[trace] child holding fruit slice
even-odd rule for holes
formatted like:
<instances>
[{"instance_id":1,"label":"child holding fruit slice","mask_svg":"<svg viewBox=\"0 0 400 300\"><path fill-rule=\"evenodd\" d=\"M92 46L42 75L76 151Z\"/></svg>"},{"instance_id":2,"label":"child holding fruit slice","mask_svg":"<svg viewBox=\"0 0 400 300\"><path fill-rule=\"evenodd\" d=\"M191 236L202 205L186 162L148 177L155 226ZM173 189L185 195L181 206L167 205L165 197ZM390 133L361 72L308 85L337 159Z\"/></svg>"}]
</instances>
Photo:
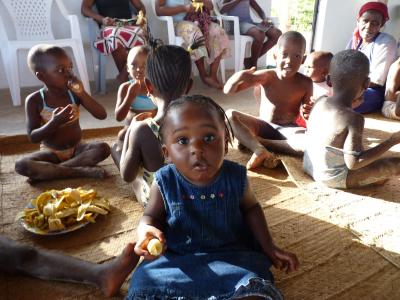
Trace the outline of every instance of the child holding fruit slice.
<instances>
[{"instance_id":1,"label":"child holding fruit slice","mask_svg":"<svg viewBox=\"0 0 400 300\"><path fill-rule=\"evenodd\" d=\"M232 135L223 109L211 99L203 96L196 95L182 97L170 103L160 128L163 144L163 151L170 164L157 171L151 190L151 196L138 227L138 240L134 251L145 258L133 274L127 299L241 299L249 297L260 299L282 299L282 295L273 283L273 277L269 269L271 264L288 272L297 270L299 265L296 255L278 248L274 243L268 229L262 209L250 188L245 167L224 159ZM161 256L153 256L161 249L155 237L163 244ZM156 242L158 249L153 249Z\"/></svg>"},{"instance_id":2,"label":"child holding fruit slice","mask_svg":"<svg viewBox=\"0 0 400 300\"><path fill-rule=\"evenodd\" d=\"M28 96L25 105L27 124L27 133L29 140L33 143L41 143L41 150L20 159L15 163L15 169L18 174L28 177L30 182L69 178L83 177L102 178L106 176L105 170L95 165L107 158L110 154L110 148L106 142L82 142L82 131L79 123L80 107L83 106L95 119L104 120L107 116L106 110L84 90L82 83L75 77L72 71L72 62L66 53L62 48L47 44L40 44L31 48L28 54L28 66L39 80L43 82L44 87Z\"/></svg>"}]
</instances>

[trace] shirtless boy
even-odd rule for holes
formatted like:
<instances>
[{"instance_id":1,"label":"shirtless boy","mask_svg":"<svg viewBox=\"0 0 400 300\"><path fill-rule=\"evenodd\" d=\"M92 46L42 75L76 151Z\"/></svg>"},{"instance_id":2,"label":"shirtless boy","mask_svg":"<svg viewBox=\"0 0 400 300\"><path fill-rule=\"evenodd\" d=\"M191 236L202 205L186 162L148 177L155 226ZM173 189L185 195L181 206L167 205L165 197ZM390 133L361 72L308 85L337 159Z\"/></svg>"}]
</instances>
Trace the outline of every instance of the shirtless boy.
<instances>
[{"instance_id":1,"label":"shirtless boy","mask_svg":"<svg viewBox=\"0 0 400 300\"><path fill-rule=\"evenodd\" d=\"M232 110L227 112L233 127L234 133L239 142L254 153L247 164L248 170L262 165L272 168L276 166L278 162L275 156L266 149L291 154L299 155L303 151L302 142L304 128L297 127L294 123L299 113L301 105L309 102L312 94L312 83L311 79L298 72L305 52L306 41L300 33L294 31L290 31L285 33L279 38L274 56L278 65L275 69L255 71L255 68L241 71L233 75L225 84L224 93L232 93L241 91L250 87L261 86L261 99L258 118L238 111Z\"/></svg>"},{"instance_id":2,"label":"shirtless boy","mask_svg":"<svg viewBox=\"0 0 400 300\"><path fill-rule=\"evenodd\" d=\"M304 155L304 170L317 181L333 188L353 188L380 183L389 178L400 174L400 157L379 158L393 146L400 143L400 132L393 133L391 137L374 147L364 150L362 144L362 138L364 126L364 117L352 109L362 102L364 91L369 87L369 62L367 57L361 52L354 50L344 50L334 56L331 63L329 79L333 87L333 96L322 98L316 102L311 112L308 123L307 144Z\"/></svg>"}]
</instances>

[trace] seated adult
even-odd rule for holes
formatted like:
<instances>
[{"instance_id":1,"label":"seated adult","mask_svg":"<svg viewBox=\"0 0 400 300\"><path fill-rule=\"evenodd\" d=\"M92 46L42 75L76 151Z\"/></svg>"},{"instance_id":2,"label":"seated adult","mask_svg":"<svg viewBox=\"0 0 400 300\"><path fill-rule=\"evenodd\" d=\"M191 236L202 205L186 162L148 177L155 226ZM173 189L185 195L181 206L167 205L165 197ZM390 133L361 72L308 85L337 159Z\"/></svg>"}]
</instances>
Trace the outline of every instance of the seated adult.
<instances>
[{"instance_id":1,"label":"seated adult","mask_svg":"<svg viewBox=\"0 0 400 300\"><path fill-rule=\"evenodd\" d=\"M238 16L239 18L240 34L251 36L253 39L251 50L251 57L244 59L244 65L246 69L253 67L257 67L257 60L276 44L278 39L282 33L279 29L275 27L273 23L266 17L265 13L255 0L220 0L220 9L221 13L226 13L227 15ZM250 15L250 7L253 8L262 20L261 24L254 22ZM228 32L233 34L233 27L231 22L227 22ZM267 41L264 40L267 36Z\"/></svg>"},{"instance_id":2,"label":"seated adult","mask_svg":"<svg viewBox=\"0 0 400 300\"><path fill-rule=\"evenodd\" d=\"M190 0L155 0L155 8L158 16L172 16L175 24L175 33L182 38L184 42L184 47L193 43L193 41L204 37L205 45L200 47L195 50L191 51L191 56L195 63L199 71L200 76L203 82L207 85L218 89L222 89L222 85L218 80L217 73L221 59L230 56L230 46L229 39L223 28L216 23L211 21L210 14L213 8L213 4L211 0L196 1L204 3L202 7L197 10ZM205 63L210 64L209 73L206 70Z\"/></svg>"},{"instance_id":3,"label":"seated adult","mask_svg":"<svg viewBox=\"0 0 400 300\"><path fill-rule=\"evenodd\" d=\"M370 64L370 72L369 76L371 81L367 90L365 91L363 103L354 110L361 113L368 113L381 109L384 101L385 84L390 65L395 61L397 54L397 42L391 35L379 31L389 18L388 11L386 4L379 2L368 2L361 7L358 15L357 26L354 32L353 37L345 49L355 49L365 54L369 60Z\"/></svg>"},{"instance_id":4,"label":"seated adult","mask_svg":"<svg viewBox=\"0 0 400 300\"><path fill-rule=\"evenodd\" d=\"M147 34L144 29L136 25L136 20L131 20L134 16L131 11L130 4L135 8L137 12L142 11L144 15L147 12L141 0L83 0L81 6L81 12L84 16L89 17L96 21L101 27L101 34L97 41L94 42L94 46L102 53L106 55L112 54L114 61L119 72L117 79L120 83L128 81L128 74L126 66L127 57L129 49L135 46L145 44ZM96 10L94 9L95 4Z\"/></svg>"}]
</instances>

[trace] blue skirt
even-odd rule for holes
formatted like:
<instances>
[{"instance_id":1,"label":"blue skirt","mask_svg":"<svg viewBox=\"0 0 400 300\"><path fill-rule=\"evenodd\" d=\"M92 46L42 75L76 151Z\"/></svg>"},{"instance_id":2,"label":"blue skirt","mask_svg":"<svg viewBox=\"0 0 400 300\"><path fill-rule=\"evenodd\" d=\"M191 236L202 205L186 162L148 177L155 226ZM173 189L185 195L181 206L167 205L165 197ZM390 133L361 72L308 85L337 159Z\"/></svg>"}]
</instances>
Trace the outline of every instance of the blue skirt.
<instances>
[{"instance_id":1,"label":"blue skirt","mask_svg":"<svg viewBox=\"0 0 400 300\"><path fill-rule=\"evenodd\" d=\"M143 261L134 273L131 280L128 294L126 299L189 299L193 300L208 299L225 299L240 298L248 296L260 296L266 299L276 300L283 299L279 291L273 284L273 277L269 269L271 264L268 258L262 253L253 251L236 251L179 255L168 251L165 255L153 261Z\"/></svg>"}]
</instances>

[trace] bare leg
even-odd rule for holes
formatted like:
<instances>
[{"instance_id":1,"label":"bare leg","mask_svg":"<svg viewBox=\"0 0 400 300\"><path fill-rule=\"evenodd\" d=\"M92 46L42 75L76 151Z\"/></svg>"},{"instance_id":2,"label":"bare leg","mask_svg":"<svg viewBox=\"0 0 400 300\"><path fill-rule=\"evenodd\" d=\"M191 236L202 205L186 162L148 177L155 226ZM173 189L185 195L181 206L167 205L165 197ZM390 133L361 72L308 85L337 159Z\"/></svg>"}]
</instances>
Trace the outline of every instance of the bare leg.
<instances>
[{"instance_id":1,"label":"bare leg","mask_svg":"<svg viewBox=\"0 0 400 300\"><path fill-rule=\"evenodd\" d=\"M90 143L82 143L78 145L74 155L75 156L70 159L59 164L66 167L95 166L100 162L106 159L110 154L110 148L108 144L104 142L94 142Z\"/></svg>"},{"instance_id":2,"label":"bare leg","mask_svg":"<svg viewBox=\"0 0 400 300\"><path fill-rule=\"evenodd\" d=\"M222 55L222 53L220 56L216 57L214 61L211 63L210 68L210 77L216 82L218 82L219 86L218 90L223 88L223 86L218 80L217 74L221 59Z\"/></svg>"},{"instance_id":3,"label":"bare leg","mask_svg":"<svg viewBox=\"0 0 400 300\"><path fill-rule=\"evenodd\" d=\"M117 68L119 72L117 76L117 80L121 83L126 82L128 79L128 74L126 66L128 53L127 49L123 47L119 47L114 51L113 50L112 55Z\"/></svg>"},{"instance_id":4,"label":"bare leg","mask_svg":"<svg viewBox=\"0 0 400 300\"><path fill-rule=\"evenodd\" d=\"M115 164L120 171L120 162L121 158L122 150L123 145L119 143L121 142L119 141L118 141L112 145L111 150L111 156Z\"/></svg>"},{"instance_id":5,"label":"bare leg","mask_svg":"<svg viewBox=\"0 0 400 300\"><path fill-rule=\"evenodd\" d=\"M105 171L100 167L88 166L75 166L77 167L66 166L61 163L55 154L49 151L40 151L32 154L17 161L15 165L15 169L18 174L29 177L32 182L56 179L70 178L83 177L104 178L106 175ZM108 150L107 156L103 155L103 159L109 155L109 148L107 144ZM96 157L94 159L99 160Z\"/></svg>"},{"instance_id":6,"label":"bare leg","mask_svg":"<svg viewBox=\"0 0 400 300\"><path fill-rule=\"evenodd\" d=\"M257 118L234 110L228 110L227 115L230 121L235 135L239 142L254 153L247 164L247 169L252 169L257 167L263 165L269 168L273 168L277 166L278 162L279 162L275 156L275 155L270 152L259 142L257 138L258 130L260 122L265 122Z\"/></svg>"},{"instance_id":7,"label":"bare leg","mask_svg":"<svg viewBox=\"0 0 400 300\"><path fill-rule=\"evenodd\" d=\"M265 36L264 32L256 27L252 27L252 28L248 30L245 34L250 36L253 37L253 40L251 48L251 57L244 60L244 66L247 70L248 69L252 67L257 67L257 63L258 59L260 56Z\"/></svg>"},{"instance_id":8,"label":"bare leg","mask_svg":"<svg viewBox=\"0 0 400 300\"><path fill-rule=\"evenodd\" d=\"M272 27L265 34L268 39L263 45L261 50L260 55L261 56L263 55L273 47L277 42L282 33L278 28Z\"/></svg>"},{"instance_id":9,"label":"bare leg","mask_svg":"<svg viewBox=\"0 0 400 300\"><path fill-rule=\"evenodd\" d=\"M395 176L400 176L400 157L392 157L390 158L385 158L379 159L372 163L366 166L356 170L349 170L347 180L347 188L355 188L380 183L385 180L389 179Z\"/></svg>"},{"instance_id":10,"label":"bare leg","mask_svg":"<svg viewBox=\"0 0 400 300\"><path fill-rule=\"evenodd\" d=\"M222 87L220 83L207 74L204 64L204 57L201 58L194 62L195 63L199 71L199 75L200 75L202 81L207 85L214 88L221 89Z\"/></svg>"},{"instance_id":11,"label":"bare leg","mask_svg":"<svg viewBox=\"0 0 400 300\"><path fill-rule=\"evenodd\" d=\"M276 140L266 139L259 137L258 136L258 141L265 147L271 150L271 151L290 155L297 156L302 156L304 153L305 146L304 144L305 142L304 138L305 140L304 134L300 135L301 134L294 136L292 138L284 140Z\"/></svg>"},{"instance_id":12,"label":"bare leg","mask_svg":"<svg viewBox=\"0 0 400 300\"><path fill-rule=\"evenodd\" d=\"M78 282L95 285L101 289L106 296L111 296L117 293L125 279L137 264L139 258L134 252L134 244L128 244L121 255L109 262L102 264L96 264L77 259L54 251L50 251L20 244L0 235L0 271L15 274L23 274L46 280L52 280L74 282Z\"/></svg>"}]
</instances>

